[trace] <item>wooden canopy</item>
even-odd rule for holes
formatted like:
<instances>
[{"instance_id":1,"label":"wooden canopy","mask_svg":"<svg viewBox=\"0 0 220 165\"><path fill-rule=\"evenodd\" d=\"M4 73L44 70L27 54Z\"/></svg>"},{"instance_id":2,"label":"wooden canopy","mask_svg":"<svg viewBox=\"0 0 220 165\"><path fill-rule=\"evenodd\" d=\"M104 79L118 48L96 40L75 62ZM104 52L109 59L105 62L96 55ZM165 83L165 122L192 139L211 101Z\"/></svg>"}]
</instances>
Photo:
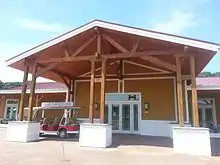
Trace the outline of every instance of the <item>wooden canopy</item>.
<instances>
[{"instance_id":1,"label":"wooden canopy","mask_svg":"<svg viewBox=\"0 0 220 165\"><path fill-rule=\"evenodd\" d=\"M137 63L167 71L170 74L175 74L176 70L176 56L181 57L182 69L182 74L190 74L189 64L189 60L188 56L191 55L195 56L196 68L196 75L200 72L218 50L219 46L218 44L192 39L141 29L96 20L56 38L18 55L6 61L9 66L17 69L23 71L25 70L25 66L28 62L31 65L36 64L38 67L37 76L41 76L53 80L60 82L66 81L63 79L70 79L74 80L79 79L83 79L83 75L90 72L90 60L108 59L106 72L116 76L118 71L118 66L121 60L125 60ZM101 61L96 62L96 69L101 67ZM32 70L30 66L29 72L32 73ZM111 65L113 67L107 67ZM96 50L100 49L99 52Z\"/></svg>"},{"instance_id":2,"label":"wooden canopy","mask_svg":"<svg viewBox=\"0 0 220 165\"><path fill-rule=\"evenodd\" d=\"M90 79L90 92L89 115L90 121L93 122L95 84L98 76L101 83L100 104L100 122L104 123L105 99L105 85L106 79L110 77L120 79L126 78L123 67L123 62L131 63L135 63L142 66L159 71L164 74L168 74L176 77L178 110L178 115L180 126L184 126L183 93L182 89L183 75L189 75L192 83L192 100L193 126L199 126L197 101L196 80L196 76L216 53L219 48L218 44L177 36L145 30L106 22L96 20L85 25L63 35L36 47L8 60L7 64L12 67L24 71L23 83L19 109L19 120L23 120L24 98L26 93L28 72L32 73L31 90L30 88L28 121L32 121L33 103L33 99L35 91L36 77L41 76L56 81L65 83L68 89L66 101L70 101L73 96L74 81L78 79ZM144 77L148 74L146 70ZM97 75L96 74L97 71L101 71ZM140 77L140 74L135 76ZM157 74L152 76L159 76Z\"/></svg>"}]
</instances>

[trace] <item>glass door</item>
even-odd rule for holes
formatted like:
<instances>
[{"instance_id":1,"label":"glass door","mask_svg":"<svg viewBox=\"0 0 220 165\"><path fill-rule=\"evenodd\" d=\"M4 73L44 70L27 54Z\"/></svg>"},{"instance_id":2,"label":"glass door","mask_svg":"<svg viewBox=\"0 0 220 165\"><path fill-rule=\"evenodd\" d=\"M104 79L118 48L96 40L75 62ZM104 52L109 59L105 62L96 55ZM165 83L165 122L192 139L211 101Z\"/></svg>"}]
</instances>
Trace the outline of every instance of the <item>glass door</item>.
<instances>
[{"instance_id":1,"label":"glass door","mask_svg":"<svg viewBox=\"0 0 220 165\"><path fill-rule=\"evenodd\" d=\"M122 120L122 131L129 131L130 133L131 127L131 104L122 104L122 115L121 120L122 118L121 122Z\"/></svg>"},{"instance_id":2,"label":"glass door","mask_svg":"<svg viewBox=\"0 0 220 165\"><path fill-rule=\"evenodd\" d=\"M119 118L120 104L111 104L111 111L112 109L111 117L112 121L111 122L112 126L112 130L119 130L120 129L119 124L120 126L119 122L120 116Z\"/></svg>"},{"instance_id":3,"label":"glass door","mask_svg":"<svg viewBox=\"0 0 220 165\"><path fill-rule=\"evenodd\" d=\"M134 132L138 132L139 130L139 108L138 104L133 104L132 108L133 106L133 116L132 114L133 118L133 126Z\"/></svg>"},{"instance_id":4,"label":"glass door","mask_svg":"<svg viewBox=\"0 0 220 165\"><path fill-rule=\"evenodd\" d=\"M135 134L139 132L139 104L137 103L122 103L118 104L111 103L107 104L106 103L105 114L105 123L112 124L112 131L116 133L124 133Z\"/></svg>"}]
</instances>

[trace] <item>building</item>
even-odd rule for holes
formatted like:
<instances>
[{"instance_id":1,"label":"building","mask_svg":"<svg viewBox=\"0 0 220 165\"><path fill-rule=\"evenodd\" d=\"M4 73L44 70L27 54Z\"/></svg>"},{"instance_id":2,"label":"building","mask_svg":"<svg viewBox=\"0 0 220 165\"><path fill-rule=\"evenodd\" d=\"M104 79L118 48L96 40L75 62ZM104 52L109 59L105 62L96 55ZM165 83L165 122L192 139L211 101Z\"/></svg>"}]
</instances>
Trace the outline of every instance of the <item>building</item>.
<instances>
[{"instance_id":1,"label":"building","mask_svg":"<svg viewBox=\"0 0 220 165\"><path fill-rule=\"evenodd\" d=\"M196 81L196 77L219 50L220 45L215 43L163 33L97 20L82 26L20 54L6 61L7 65L24 72L23 83L19 107L19 120L24 121L24 115L25 99L27 95L28 73L32 73L32 78L30 88L27 117L28 122L15 122L11 124L12 128L16 125L23 130L26 129L24 136L28 136L34 140L38 139L38 128L37 123L32 122L35 91L36 82L36 78L40 76L65 84L67 88L66 102L73 100L76 105L85 107L80 112L80 117L88 119L86 122L92 123L88 128L85 123L81 125L80 134L87 136L81 137L78 141L89 142L89 146L94 144L87 138L94 137L104 138L97 141L101 142L105 142L104 146L111 144L111 132L146 135L165 136L173 136L174 146L178 151L185 152L191 151L195 154L210 155L210 137L209 130L204 128L199 128L201 122L199 116ZM205 126L204 122L210 114L207 110L202 108L203 126ZM15 132L11 131L10 137L14 138ZM190 119L192 122L191 127L184 127L189 124ZM191 143L184 137L191 137ZM191 90L187 92L188 84ZM172 127L172 125L177 125L180 127ZM101 132L96 129L103 128ZM31 127L25 127L26 123ZM202 146L203 150L198 150ZM92 124L97 122L100 124Z\"/></svg>"},{"instance_id":2,"label":"building","mask_svg":"<svg viewBox=\"0 0 220 165\"><path fill-rule=\"evenodd\" d=\"M208 77L206 78L197 78L198 101L199 115L199 123L201 127L205 127L210 128L213 133L216 133L220 132L219 128L220 124L220 77ZM47 82L43 83L36 83L36 88L35 93L34 104L36 107L40 106L42 102L52 102L65 101L66 98L67 88L65 85L57 82ZM21 91L21 86L5 90L0 90L1 103L0 104L0 119L15 120L18 112L19 102ZM148 121L144 122L147 127L146 131L141 134L157 136L172 136L169 129L169 125L177 125L177 111L174 105L175 115L174 117L172 113L169 113L167 118L161 115L161 118L156 118L154 114ZM184 103L186 108L185 115L185 124L192 124L192 114L190 106L187 106L190 101L190 85L186 84L185 89L185 96L187 101ZM45 117L53 119L57 116L61 116L63 111L56 111L52 111L45 115ZM83 121L88 120L88 113L87 115L83 112L80 111L79 115L79 119ZM154 102L147 102L149 107L144 111L144 102L142 110L147 114L152 113L151 104ZM105 109L107 114L107 110L113 108L113 105L107 103L108 108ZM97 100L97 108L95 113L99 113L99 105ZM85 103L76 102L77 105L85 106ZM25 102L25 107L29 106L28 105L28 96ZM115 84L115 89L118 89L119 82ZM108 121L107 117L111 115L105 114L106 123ZM136 128L142 130L138 124L137 123ZM98 122L99 118L97 116L94 121ZM29 93L30 85L28 85L27 93ZM27 110L24 115L27 119ZM211 135L215 137L219 136L216 134ZM86 91L82 93L86 96ZM135 108L134 104L131 108ZM123 133L121 130L118 132ZM168 77L166 81L169 81ZM151 80L145 80L146 82ZM113 92L117 93L117 90ZM130 128L132 125L130 122ZM162 126L165 129L161 129ZM135 133L139 133L141 132L133 132ZM165 82L165 80L160 80ZM143 121L138 122L142 123Z\"/></svg>"}]
</instances>

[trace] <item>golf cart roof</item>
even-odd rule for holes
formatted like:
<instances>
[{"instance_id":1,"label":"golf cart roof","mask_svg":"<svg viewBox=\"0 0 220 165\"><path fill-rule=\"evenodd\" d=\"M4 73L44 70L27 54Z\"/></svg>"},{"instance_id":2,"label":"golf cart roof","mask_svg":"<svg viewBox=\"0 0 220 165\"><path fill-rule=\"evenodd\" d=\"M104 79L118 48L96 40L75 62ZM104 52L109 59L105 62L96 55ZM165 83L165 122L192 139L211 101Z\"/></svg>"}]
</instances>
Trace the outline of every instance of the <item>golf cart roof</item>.
<instances>
[{"instance_id":1,"label":"golf cart roof","mask_svg":"<svg viewBox=\"0 0 220 165\"><path fill-rule=\"evenodd\" d=\"M65 106L67 107L61 106L59 107L57 106L53 107L33 107L33 110L62 110L60 109L66 110L64 109L72 110L76 110L83 109L83 107L71 106ZM28 109L28 107L27 107L23 109Z\"/></svg>"}]
</instances>

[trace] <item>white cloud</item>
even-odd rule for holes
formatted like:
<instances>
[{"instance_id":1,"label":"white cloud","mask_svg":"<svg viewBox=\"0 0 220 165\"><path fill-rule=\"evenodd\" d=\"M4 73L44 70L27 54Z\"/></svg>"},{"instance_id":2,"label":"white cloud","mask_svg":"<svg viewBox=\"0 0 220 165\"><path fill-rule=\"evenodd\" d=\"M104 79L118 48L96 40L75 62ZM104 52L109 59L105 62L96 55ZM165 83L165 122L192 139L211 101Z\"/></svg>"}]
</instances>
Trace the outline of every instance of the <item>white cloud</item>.
<instances>
[{"instance_id":1,"label":"white cloud","mask_svg":"<svg viewBox=\"0 0 220 165\"><path fill-rule=\"evenodd\" d=\"M178 10L174 10L176 11L172 11L168 20L161 22L154 23L154 30L162 32L170 33L175 34L180 34L182 33L189 28L190 28L197 25L198 23L197 15L192 11Z\"/></svg>"},{"instance_id":2,"label":"white cloud","mask_svg":"<svg viewBox=\"0 0 220 165\"><path fill-rule=\"evenodd\" d=\"M33 45L28 44L12 43L0 43L0 80L1 80L5 82L21 81L20 82L23 80L23 72L20 71L6 66L5 60L9 59L9 58L14 56L32 47ZM44 81L44 82L48 80L43 78L39 78L37 79L38 83L40 80L41 82ZM30 81L31 77L29 74L29 79Z\"/></svg>"},{"instance_id":3,"label":"white cloud","mask_svg":"<svg viewBox=\"0 0 220 165\"><path fill-rule=\"evenodd\" d=\"M69 29L68 27L59 23L47 23L39 20L29 19L19 19L16 21L19 26L26 29L38 31L51 32L55 32L57 33L64 32L68 29Z\"/></svg>"}]
</instances>

